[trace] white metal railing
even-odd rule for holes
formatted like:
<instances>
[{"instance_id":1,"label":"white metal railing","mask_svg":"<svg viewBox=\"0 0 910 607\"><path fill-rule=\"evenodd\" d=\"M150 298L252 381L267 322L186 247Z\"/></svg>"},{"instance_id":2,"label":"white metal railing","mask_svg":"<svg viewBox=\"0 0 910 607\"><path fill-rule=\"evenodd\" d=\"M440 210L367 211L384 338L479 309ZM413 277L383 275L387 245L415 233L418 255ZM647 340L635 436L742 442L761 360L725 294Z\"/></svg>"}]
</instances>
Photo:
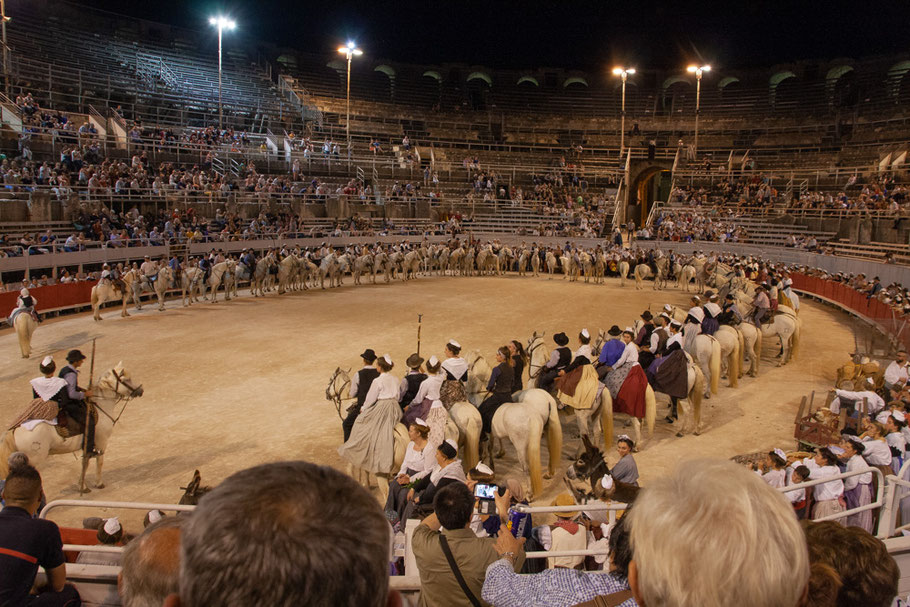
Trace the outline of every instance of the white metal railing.
<instances>
[{"instance_id":1,"label":"white metal railing","mask_svg":"<svg viewBox=\"0 0 910 607\"><path fill-rule=\"evenodd\" d=\"M39 514L39 518L46 519L51 511L61 508L106 508L149 511L154 510L181 512L189 512L195 509L195 505L170 504L135 502L103 501L68 500L54 500L45 505ZM101 553L122 553L123 547L119 546L64 544L63 551L71 551Z\"/></svg>"}]
</instances>

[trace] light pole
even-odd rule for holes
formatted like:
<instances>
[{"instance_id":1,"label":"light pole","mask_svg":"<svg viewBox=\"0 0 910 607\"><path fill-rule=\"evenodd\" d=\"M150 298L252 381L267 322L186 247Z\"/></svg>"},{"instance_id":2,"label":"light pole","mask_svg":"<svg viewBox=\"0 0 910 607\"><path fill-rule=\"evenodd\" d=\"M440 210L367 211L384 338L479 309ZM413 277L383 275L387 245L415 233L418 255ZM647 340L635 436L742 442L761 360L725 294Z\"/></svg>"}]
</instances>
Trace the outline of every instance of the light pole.
<instances>
[{"instance_id":1,"label":"light pole","mask_svg":"<svg viewBox=\"0 0 910 607\"><path fill-rule=\"evenodd\" d=\"M707 72L711 70L711 66L709 65L698 66L694 65L691 65L686 68L689 73L695 73L697 82L696 97L695 126L694 155L697 155L698 149L698 128L700 109L700 84L703 72Z\"/></svg>"},{"instance_id":2,"label":"light pole","mask_svg":"<svg viewBox=\"0 0 910 607\"><path fill-rule=\"evenodd\" d=\"M624 147L625 123L625 97L627 76L636 72L635 68L626 68L616 67L612 71L614 75L621 76L622 81L621 110L621 135L620 158L622 158Z\"/></svg>"},{"instance_id":3,"label":"light pole","mask_svg":"<svg viewBox=\"0 0 910 607\"><path fill-rule=\"evenodd\" d=\"M338 52L346 55L347 61L346 94L346 141L348 154L349 158L351 154L350 125L350 85L352 57L362 55L363 51L355 46L354 42L349 41L346 46L338 47Z\"/></svg>"},{"instance_id":4,"label":"light pole","mask_svg":"<svg viewBox=\"0 0 910 607\"><path fill-rule=\"evenodd\" d=\"M224 30L230 31L236 29L236 21L222 16L217 17L212 17L209 21L211 25L216 27L218 31L218 94L219 116L219 130L223 130L222 86L222 35Z\"/></svg>"}]
</instances>

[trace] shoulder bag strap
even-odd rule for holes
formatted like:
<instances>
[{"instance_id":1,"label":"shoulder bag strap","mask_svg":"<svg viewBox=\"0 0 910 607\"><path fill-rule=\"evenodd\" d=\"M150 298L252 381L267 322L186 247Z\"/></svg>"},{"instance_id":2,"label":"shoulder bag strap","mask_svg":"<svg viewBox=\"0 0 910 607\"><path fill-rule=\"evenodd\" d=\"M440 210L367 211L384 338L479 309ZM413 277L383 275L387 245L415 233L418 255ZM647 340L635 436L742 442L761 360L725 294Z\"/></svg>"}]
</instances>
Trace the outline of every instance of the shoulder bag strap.
<instances>
[{"instance_id":1,"label":"shoulder bag strap","mask_svg":"<svg viewBox=\"0 0 910 607\"><path fill-rule=\"evenodd\" d=\"M467 585L463 577L451 551L446 538L441 531L439 537L441 548L456 579L464 593L474 607L480 607L481 603Z\"/></svg>"}]
</instances>

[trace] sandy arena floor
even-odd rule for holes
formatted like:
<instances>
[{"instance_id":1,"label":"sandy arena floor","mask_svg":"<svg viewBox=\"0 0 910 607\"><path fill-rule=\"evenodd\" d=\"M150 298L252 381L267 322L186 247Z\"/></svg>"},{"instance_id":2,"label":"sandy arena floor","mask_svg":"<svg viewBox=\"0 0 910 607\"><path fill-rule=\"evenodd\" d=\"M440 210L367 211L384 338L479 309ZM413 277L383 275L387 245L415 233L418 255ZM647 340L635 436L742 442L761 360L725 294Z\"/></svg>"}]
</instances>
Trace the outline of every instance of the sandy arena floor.
<instances>
[{"instance_id":1,"label":"sandy arena floor","mask_svg":"<svg viewBox=\"0 0 910 607\"><path fill-rule=\"evenodd\" d=\"M30 399L29 379L38 375L38 360L50 352L61 365L67 349L78 347L89 353L91 339L98 336L96 374L122 360L146 394L129 405L108 445L104 470L105 488L88 494L85 499L176 503L195 468L201 470L204 483L214 485L233 472L262 462L299 458L344 468L336 451L341 441L340 419L323 394L334 367L359 369L359 353L366 347L391 354L400 373L407 355L416 350L417 313L423 314L422 355L441 354L446 339L455 338L469 351L477 349L491 361L496 347L515 337L525 343L534 330L555 333L629 325L648 305L657 310L663 303L684 304L688 297L677 289L661 292L620 288L618 279L608 279L606 286L512 276L463 278L426 277L404 284L351 286L350 277L342 288L252 299L244 289L241 299L184 308L172 300L163 314L151 305L123 320L116 309L106 308L104 321L96 324L88 313L46 321L35 331L33 358L21 360L14 332L0 332L4 364L0 380L0 420L12 419ZM672 426L660 420L644 450L636 456L643 484L665 473L678 459L701 455L725 457L779 446L793 449L793 420L800 397L814 390L824 392L832 385L835 369L853 348L853 334L844 314L804 299L801 358L782 369L775 366L776 345L766 344L761 375L755 379L745 377L736 390L721 383L720 394L704 402L702 435L677 438ZM42 469L47 498L77 498L78 462L72 455L53 456ZM562 416L566 435L562 471L579 444L574 418ZM501 479L516 467L515 453L510 444L497 472ZM74 525L88 510L59 510L54 519ZM551 501L563 486L559 478L547 482L541 501ZM659 396L658 421L666 415L666 397ZM141 514L117 513L138 525ZM616 432L628 432L619 422Z\"/></svg>"}]
</instances>

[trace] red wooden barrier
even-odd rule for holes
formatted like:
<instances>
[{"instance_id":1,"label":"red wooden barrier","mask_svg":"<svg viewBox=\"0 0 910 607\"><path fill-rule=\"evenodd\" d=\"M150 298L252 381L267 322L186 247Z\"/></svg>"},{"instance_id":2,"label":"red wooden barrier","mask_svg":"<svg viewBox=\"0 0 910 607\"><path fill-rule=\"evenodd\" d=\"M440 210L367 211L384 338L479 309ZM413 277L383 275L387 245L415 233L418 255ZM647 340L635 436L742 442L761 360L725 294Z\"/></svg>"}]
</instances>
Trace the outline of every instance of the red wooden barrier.
<instances>
[{"instance_id":1,"label":"red wooden barrier","mask_svg":"<svg viewBox=\"0 0 910 607\"><path fill-rule=\"evenodd\" d=\"M90 304L91 298L91 290L97 281L81 281L72 283L38 287L29 290L30 294L38 300L37 309L40 312ZM19 295L19 291L8 291L0 293L0 312L4 316L8 315L16 306L16 301Z\"/></svg>"}]
</instances>

